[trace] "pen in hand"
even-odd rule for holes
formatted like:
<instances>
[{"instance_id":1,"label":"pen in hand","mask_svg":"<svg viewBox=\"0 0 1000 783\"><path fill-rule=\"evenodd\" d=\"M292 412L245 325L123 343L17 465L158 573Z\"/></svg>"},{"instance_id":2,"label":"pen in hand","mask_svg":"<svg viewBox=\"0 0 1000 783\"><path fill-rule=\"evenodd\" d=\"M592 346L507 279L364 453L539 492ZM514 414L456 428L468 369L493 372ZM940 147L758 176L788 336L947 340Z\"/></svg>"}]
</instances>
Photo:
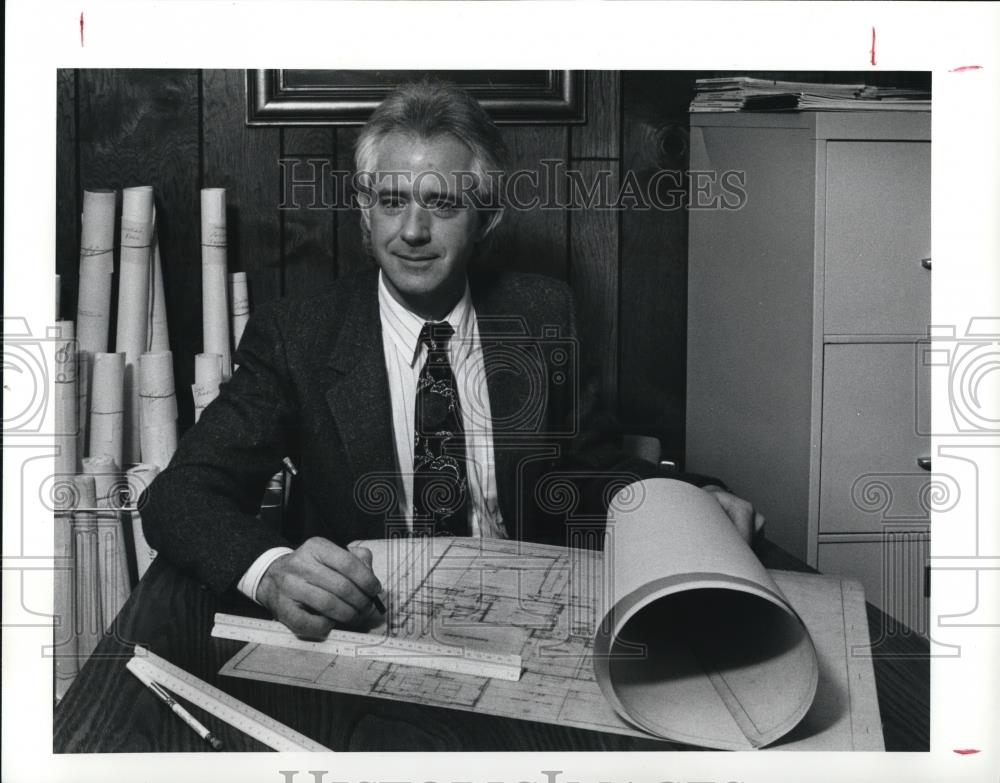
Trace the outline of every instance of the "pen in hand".
<instances>
[{"instance_id":1,"label":"pen in hand","mask_svg":"<svg viewBox=\"0 0 1000 783\"><path fill-rule=\"evenodd\" d=\"M174 700L164 688L154 681L140 678L139 679L191 728L216 751L223 751L223 744L221 740L202 724L182 706Z\"/></svg>"},{"instance_id":2,"label":"pen in hand","mask_svg":"<svg viewBox=\"0 0 1000 783\"><path fill-rule=\"evenodd\" d=\"M358 542L353 542L347 545L347 549L356 556L359 556L356 550L360 548L363 552L367 553L368 557L358 557L371 569L372 565L370 552L365 548L360 547ZM378 594L372 594L364 593L371 601L377 611L382 615L386 614L387 610L383 602Z\"/></svg>"},{"instance_id":3,"label":"pen in hand","mask_svg":"<svg viewBox=\"0 0 1000 783\"><path fill-rule=\"evenodd\" d=\"M385 615L387 610L384 604L378 595L373 595L371 599L375 607L380 614Z\"/></svg>"}]
</instances>

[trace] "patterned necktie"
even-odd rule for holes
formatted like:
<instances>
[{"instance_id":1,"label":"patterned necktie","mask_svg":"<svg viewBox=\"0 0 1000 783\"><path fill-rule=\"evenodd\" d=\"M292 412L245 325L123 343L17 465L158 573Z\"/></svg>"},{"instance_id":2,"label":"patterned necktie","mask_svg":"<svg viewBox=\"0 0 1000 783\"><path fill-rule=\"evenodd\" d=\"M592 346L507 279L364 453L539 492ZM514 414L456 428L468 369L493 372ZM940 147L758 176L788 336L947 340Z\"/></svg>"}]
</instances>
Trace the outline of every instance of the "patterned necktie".
<instances>
[{"instance_id":1,"label":"patterned necktie","mask_svg":"<svg viewBox=\"0 0 1000 783\"><path fill-rule=\"evenodd\" d=\"M427 358L418 378L416 393L413 492L413 519L415 532L430 532L437 535L468 535L467 478L465 459L465 441L460 402L456 382L447 354L447 343L455 331L448 322L431 323L424 323L419 339L427 348Z\"/></svg>"}]
</instances>

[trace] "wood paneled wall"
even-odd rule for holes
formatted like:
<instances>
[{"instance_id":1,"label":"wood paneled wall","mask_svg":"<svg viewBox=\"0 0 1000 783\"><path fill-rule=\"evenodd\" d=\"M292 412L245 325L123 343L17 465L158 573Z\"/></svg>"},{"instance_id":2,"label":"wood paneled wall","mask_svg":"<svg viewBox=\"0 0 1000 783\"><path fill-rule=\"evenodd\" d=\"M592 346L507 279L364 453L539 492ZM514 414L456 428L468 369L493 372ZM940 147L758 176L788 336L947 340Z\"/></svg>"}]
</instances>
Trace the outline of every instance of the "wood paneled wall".
<instances>
[{"instance_id":1,"label":"wood paneled wall","mask_svg":"<svg viewBox=\"0 0 1000 783\"><path fill-rule=\"evenodd\" d=\"M182 428L192 421L191 395L183 393L193 381L193 355L201 350L199 204L201 187L226 187L230 271L247 271L254 305L279 297L308 293L319 285L367 266L357 216L346 209L310 208L308 190L283 193L280 160L304 162L295 171L300 178L328 163L331 170L351 170L355 128L246 127L243 70L67 70L58 72L57 270L62 275L64 315L75 311L80 209L83 189L150 184L154 187ZM509 211L481 262L540 273L569 281L578 299L582 347L599 364L604 392L628 431L650 433L664 439L665 455L680 456L683 449L684 335L686 280L686 214L682 211L585 209ZM613 195L630 168L641 182L658 166L686 167L686 114L693 74L587 72L587 123L573 126L504 126L515 168L537 169L541 160L558 161L590 178L606 172ZM280 209L283 198L299 207Z\"/></svg>"}]
</instances>

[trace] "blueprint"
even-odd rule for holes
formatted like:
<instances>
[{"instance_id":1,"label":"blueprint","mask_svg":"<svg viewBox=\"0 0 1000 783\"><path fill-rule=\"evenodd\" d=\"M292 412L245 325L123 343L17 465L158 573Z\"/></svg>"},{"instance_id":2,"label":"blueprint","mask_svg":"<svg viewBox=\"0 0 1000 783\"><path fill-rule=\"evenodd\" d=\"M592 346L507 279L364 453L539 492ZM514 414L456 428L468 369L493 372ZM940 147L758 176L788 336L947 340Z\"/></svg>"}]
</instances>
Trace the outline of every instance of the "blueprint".
<instances>
[{"instance_id":1,"label":"blueprint","mask_svg":"<svg viewBox=\"0 0 1000 783\"><path fill-rule=\"evenodd\" d=\"M375 657L355 658L250 643L220 670L225 675L436 706L648 738L651 734L621 717L611 705L594 676L593 641L598 608L607 605L609 584L602 552L496 539L419 538L363 542L374 553L373 568L385 587L386 617L368 631L374 644L384 634L491 652L513 653L522 656L523 672L518 682L411 667ZM846 655L852 645L868 645L863 592L857 583L832 577L771 571L772 578L811 633L818 663L819 679L816 696L803 720L777 745L784 749L821 750L879 750L883 748L871 660Z\"/></svg>"}]
</instances>

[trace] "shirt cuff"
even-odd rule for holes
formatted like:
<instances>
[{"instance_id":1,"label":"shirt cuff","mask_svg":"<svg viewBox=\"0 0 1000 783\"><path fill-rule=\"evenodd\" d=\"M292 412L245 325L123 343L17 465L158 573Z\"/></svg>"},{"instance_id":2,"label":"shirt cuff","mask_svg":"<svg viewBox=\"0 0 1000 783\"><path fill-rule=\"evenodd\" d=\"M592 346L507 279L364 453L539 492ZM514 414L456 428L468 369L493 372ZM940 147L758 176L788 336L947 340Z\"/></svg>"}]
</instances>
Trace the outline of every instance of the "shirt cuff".
<instances>
[{"instance_id":1,"label":"shirt cuff","mask_svg":"<svg viewBox=\"0 0 1000 783\"><path fill-rule=\"evenodd\" d=\"M275 547L267 550L256 559L238 582L237 587L240 592L255 602L261 605L256 596L257 590L262 579L269 566L277 559L286 554L291 553L295 550L288 547Z\"/></svg>"}]
</instances>

